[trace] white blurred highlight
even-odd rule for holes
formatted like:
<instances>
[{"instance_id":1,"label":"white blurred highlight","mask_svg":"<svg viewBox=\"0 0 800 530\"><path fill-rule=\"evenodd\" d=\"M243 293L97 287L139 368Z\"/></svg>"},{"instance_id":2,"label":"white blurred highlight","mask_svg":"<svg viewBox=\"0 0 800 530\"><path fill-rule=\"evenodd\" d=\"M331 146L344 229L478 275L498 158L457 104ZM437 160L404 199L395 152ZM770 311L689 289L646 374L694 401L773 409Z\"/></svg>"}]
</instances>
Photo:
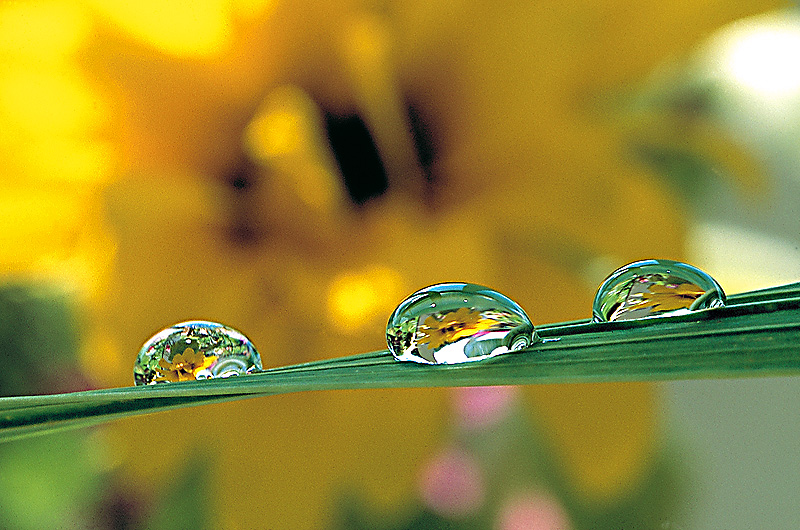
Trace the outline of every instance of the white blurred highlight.
<instances>
[{"instance_id":1,"label":"white blurred highlight","mask_svg":"<svg viewBox=\"0 0 800 530\"><path fill-rule=\"evenodd\" d=\"M688 252L691 262L711 274L728 294L800 281L800 244L740 226L717 223L701 222L692 227L687 238Z\"/></svg>"}]
</instances>

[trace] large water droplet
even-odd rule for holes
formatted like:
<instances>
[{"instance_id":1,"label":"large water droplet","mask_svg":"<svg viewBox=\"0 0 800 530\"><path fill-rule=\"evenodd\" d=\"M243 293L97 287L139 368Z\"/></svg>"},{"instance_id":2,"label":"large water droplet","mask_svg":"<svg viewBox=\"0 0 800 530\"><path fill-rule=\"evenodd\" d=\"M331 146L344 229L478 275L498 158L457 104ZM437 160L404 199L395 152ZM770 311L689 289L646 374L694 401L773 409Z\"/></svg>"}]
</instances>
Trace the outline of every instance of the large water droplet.
<instances>
[{"instance_id":1,"label":"large water droplet","mask_svg":"<svg viewBox=\"0 0 800 530\"><path fill-rule=\"evenodd\" d=\"M203 321L190 321L177 324L158 333L146 342L139 352L134 367L134 379L136 386L164 382L174 382L201 379L220 378L262 371L261 359L251 341L241 333L231 328L218 323Z\"/></svg>"},{"instance_id":2,"label":"large water droplet","mask_svg":"<svg viewBox=\"0 0 800 530\"><path fill-rule=\"evenodd\" d=\"M389 347L396 360L432 364L453 364L480 360L525 348L532 344L537 338L533 325L521 307L506 296L486 287L465 283L443 283L424 288L412 294L397 307L388 321L386 334Z\"/></svg>"},{"instance_id":3,"label":"large water droplet","mask_svg":"<svg viewBox=\"0 0 800 530\"><path fill-rule=\"evenodd\" d=\"M598 322L634 319L682 314L695 310L706 309L724 305L725 295L721 287L710 275L695 267L684 263L667 260L644 260L629 264L615 271L602 283L596 294L593 305L593 319Z\"/></svg>"}]
</instances>

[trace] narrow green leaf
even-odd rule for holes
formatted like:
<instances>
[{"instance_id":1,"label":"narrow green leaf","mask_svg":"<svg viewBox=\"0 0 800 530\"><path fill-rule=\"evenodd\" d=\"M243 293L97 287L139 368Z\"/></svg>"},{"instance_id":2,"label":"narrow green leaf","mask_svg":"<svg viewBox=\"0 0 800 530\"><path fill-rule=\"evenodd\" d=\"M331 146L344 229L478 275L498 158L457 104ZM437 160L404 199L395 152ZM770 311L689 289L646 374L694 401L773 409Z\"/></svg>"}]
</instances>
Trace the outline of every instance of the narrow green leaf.
<instances>
[{"instance_id":1,"label":"narrow green leaf","mask_svg":"<svg viewBox=\"0 0 800 530\"><path fill-rule=\"evenodd\" d=\"M731 296L726 307L679 316L596 324L587 320L539 326L538 331L543 340L526 350L475 363L436 366L396 362L387 350L272 369L258 374L222 379L98 390L65 394L0 398L0 441L21 438L35 434L96 424L126 416L267 395L315 390L536 384L614 381L650 381L679 379L766 376L800 374L800 287L800 283Z\"/></svg>"}]
</instances>

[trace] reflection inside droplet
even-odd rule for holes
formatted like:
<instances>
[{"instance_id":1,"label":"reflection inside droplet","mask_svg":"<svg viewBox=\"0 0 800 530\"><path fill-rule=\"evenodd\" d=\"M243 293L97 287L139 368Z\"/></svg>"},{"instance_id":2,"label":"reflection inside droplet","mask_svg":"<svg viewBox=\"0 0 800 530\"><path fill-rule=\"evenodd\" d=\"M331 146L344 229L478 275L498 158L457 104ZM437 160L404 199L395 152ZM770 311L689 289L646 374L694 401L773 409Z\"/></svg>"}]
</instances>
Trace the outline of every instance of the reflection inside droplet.
<instances>
[{"instance_id":1,"label":"reflection inside droplet","mask_svg":"<svg viewBox=\"0 0 800 530\"><path fill-rule=\"evenodd\" d=\"M260 357L250 340L241 333L231 328L218 323L203 321L190 321L177 324L159 332L146 342L139 352L134 367L134 381L136 385L218 378L240 375L261 371L262 367Z\"/></svg>"},{"instance_id":2,"label":"reflection inside droplet","mask_svg":"<svg viewBox=\"0 0 800 530\"><path fill-rule=\"evenodd\" d=\"M721 287L710 275L688 264L667 260L645 260L629 264L612 273L601 285L595 297L593 307L593 319L597 322L623 320L682 314L695 310L712 308L724 305L725 295Z\"/></svg>"},{"instance_id":3,"label":"reflection inside droplet","mask_svg":"<svg viewBox=\"0 0 800 530\"><path fill-rule=\"evenodd\" d=\"M532 344L537 337L531 321L519 305L503 295L489 288L467 283L442 283L417 291L402 302L392 314L387 325L387 343L396 360L433 364L453 364L479 360L526 348Z\"/></svg>"}]
</instances>

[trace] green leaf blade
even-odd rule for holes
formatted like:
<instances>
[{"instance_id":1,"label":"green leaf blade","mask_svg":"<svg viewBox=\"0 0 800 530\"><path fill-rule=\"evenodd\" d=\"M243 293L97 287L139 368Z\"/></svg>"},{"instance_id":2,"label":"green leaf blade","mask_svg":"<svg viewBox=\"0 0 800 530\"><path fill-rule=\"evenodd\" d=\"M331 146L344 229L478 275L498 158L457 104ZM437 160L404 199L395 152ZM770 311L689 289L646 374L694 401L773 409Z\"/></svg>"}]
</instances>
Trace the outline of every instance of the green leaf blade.
<instances>
[{"instance_id":1,"label":"green leaf blade","mask_svg":"<svg viewBox=\"0 0 800 530\"><path fill-rule=\"evenodd\" d=\"M677 379L800 375L800 283L730 297L727 307L678 316L596 324L587 320L541 326L536 328L543 340L529 349L480 362L454 365L426 365L396 362L387 350L272 369L261 373L232 378L98 390L53 395L0 398L0 441L76 427L88 426L127 416L240 399L286 393L319 390L541 384L620 381L660 381Z\"/></svg>"}]
</instances>

